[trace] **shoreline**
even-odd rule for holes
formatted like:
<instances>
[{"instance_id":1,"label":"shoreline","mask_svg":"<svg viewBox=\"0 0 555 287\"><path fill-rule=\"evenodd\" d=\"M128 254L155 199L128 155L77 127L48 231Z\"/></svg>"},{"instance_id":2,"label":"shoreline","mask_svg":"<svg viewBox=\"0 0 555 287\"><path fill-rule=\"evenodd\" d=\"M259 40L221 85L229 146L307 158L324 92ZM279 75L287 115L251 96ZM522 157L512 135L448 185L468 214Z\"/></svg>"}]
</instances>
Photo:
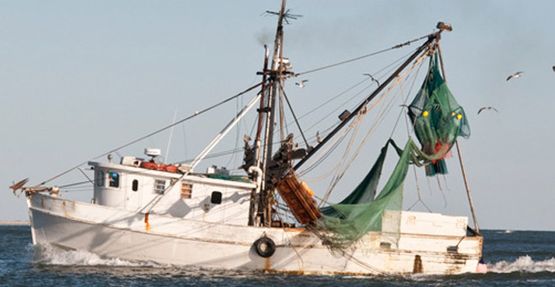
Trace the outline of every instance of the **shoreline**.
<instances>
[{"instance_id":1,"label":"shoreline","mask_svg":"<svg viewBox=\"0 0 555 287\"><path fill-rule=\"evenodd\" d=\"M29 221L17 220L1 220L0 222L0 226L26 226L30 225Z\"/></svg>"}]
</instances>

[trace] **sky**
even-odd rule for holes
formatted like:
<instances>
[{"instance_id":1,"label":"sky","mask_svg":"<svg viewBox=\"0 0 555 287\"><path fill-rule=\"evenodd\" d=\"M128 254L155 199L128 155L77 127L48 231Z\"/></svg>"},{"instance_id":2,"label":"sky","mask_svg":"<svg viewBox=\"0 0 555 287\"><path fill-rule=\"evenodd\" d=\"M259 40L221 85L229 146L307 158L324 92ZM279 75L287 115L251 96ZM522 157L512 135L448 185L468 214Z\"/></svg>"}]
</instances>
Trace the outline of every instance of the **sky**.
<instances>
[{"instance_id":1,"label":"sky","mask_svg":"<svg viewBox=\"0 0 555 287\"><path fill-rule=\"evenodd\" d=\"M71 167L231 96L258 82L263 56L263 44L272 44L276 18L263 12L278 9L279 1L0 1L0 159L0 220L27 220L27 212L24 197L15 197L7 187L14 181L29 177L32 183L38 183ZM473 135L460 143L480 227L490 229L555 230L555 179L553 166L555 155L550 149L555 142L553 114L555 79L555 40L553 36L555 1L444 1L344 1L288 0L290 12L303 16L286 26L284 55L290 59L297 73L377 51L432 32L437 21L452 23L454 30L443 35L441 44L449 88L466 111ZM377 72L418 46L413 46L306 76L307 86L300 90L291 79L285 86L296 114L305 115L320 103L335 97L334 103L352 107L360 97L349 101L354 92L341 95L342 91L363 80L362 74ZM251 97L247 95L214 111L121 151L117 155L142 155L144 147L159 147L170 162L193 158ZM424 203L417 206L448 215L468 215L468 206L457 160L454 156L448 163L450 175L439 179L406 180L405 207L417 201L417 185ZM400 109L395 108L371 137L331 198L338 201L354 187L370 167L392 129ZM327 106L299 120L311 137L336 121L336 110ZM252 132L253 113L217 147L216 152L241 148L243 135ZM327 169L323 167L307 181L319 195L324 193L330 181L317 180ZM217 164L236 169L241 163L241 154L211 159ZM70 183L85 180L80 172L74 171L54 184ZM75 190L63 195L89 201L92 195L84 190ZM399 95L414 97L418 83L411 89L409 84ZM481 106L494 106L499 112L476 113ZM506 82L506 76L523 70L523 77ZM376 119L371 113L362 127L370 127ZM342 156L327 160L338 164ZM290 132L298 133L291 125Z\"/></svg>"}]
</instances>

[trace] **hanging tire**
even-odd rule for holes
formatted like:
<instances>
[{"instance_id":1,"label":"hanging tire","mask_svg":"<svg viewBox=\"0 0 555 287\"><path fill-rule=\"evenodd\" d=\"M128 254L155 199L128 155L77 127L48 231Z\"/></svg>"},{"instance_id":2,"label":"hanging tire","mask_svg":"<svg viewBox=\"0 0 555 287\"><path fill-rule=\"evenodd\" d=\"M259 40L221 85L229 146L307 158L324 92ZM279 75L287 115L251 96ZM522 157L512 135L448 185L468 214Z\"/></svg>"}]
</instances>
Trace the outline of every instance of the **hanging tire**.
<instances>
[{"instance_id":1,"label":"hanging tire","mask_svg":"<svg viewBox=\"0 0 555 287\"><path fill-rule=\"evenodd\" d=\"M267 258L272 256L275 252L275 246L276 248L274 241L268 237L264 236L256 240L253 244L257 254L262 257Z\"/></svg>"}]
</instances>

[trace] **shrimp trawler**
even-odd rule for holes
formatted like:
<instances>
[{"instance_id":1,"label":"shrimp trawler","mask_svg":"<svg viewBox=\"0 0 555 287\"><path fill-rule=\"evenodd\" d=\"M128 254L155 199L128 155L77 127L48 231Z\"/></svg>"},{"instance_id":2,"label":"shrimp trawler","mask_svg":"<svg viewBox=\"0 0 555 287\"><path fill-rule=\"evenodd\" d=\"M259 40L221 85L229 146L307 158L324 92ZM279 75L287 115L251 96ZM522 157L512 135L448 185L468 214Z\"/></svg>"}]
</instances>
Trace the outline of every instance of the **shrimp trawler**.
<instances>
[{"instance_id":1,"label":"shrimp trawler","mask_svg":"<svg viewBox=\"0 0 555 287\"><path fill-rule=\"evenodd\" d=\"M450 216L429 212L403 210L403 188L409 169L422 170L431 177L447 173L445 160L453 147L458 151L457 137L469 137L470 131L465 114L447 87L439 43L442 33L451 30L450 25L440 22L433 33L396 45L383 51L403 48L418 42L420 46L396 64L390 74L379 77L374 74L364 81L373 87L357 104L339 114L333 126L311 139L307 138L285 92L285 82L308 73L297 73L284 55L284 23L296 17L286 9L283 0L279 12L271 12L278 18L272 56L266 47L260 82L212 107L252 93L252 98L191 162L163 163L160 149L145 148L146 159L128 155L114 161L111 155L127 145L103 153L109 160L85 162L36 185L27 185L27 179L10 187L24 193L28 204L33 244L51 246L67 250L83 250L103 257L174 265L235 270L254 270L303 274L456 274L477 271L481 260L483 239L477 226L469 190L467 194L473 216L474 228L469 227L467 216ZM392 105L385 101L393 89L409 79L420 66L427 66L426 77L411 102L406 97L401 109L410 124L410 134L402 146L393 137L385 138L376 160L352 191L335 191L335 187L366 140L353 141L361 122L380 105ZM196 170L200 162L205 161L218 142L254 108L255 127L250 135L245 135L241 173L233 174L226 168L211 167L205 173ZM333 168L328 191L312 190L302 178L317 165L326 163L326 159L347 136L349 148L342 157L342 164ZM68 199L60 192L74 184L52 184L63 176L87 164L95 176L88 183L93 199L89 202ZM148 137L211 111L210 107L128 143L135 144ZM289 108L299 136L285 131L285 108ZM387 156L393 156L396 162L384 183L380 184ZM366 55L309 71L314 72L362 59ZM331 191L343 194L344 199L336 204L329 201Z\"/></svg>"}]
</instances>

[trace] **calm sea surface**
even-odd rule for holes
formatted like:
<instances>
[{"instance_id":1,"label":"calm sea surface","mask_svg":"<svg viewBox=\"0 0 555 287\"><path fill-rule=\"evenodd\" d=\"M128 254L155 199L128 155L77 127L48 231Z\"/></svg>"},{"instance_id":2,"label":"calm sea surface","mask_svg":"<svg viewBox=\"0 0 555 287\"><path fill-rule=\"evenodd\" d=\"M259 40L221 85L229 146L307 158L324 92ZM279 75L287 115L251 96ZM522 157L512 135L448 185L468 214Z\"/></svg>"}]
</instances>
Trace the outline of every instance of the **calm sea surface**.
<instances>
[{"instance_id":1,"label":"calm sea surface","mask_svg":"<svg viewBox=\"0 0 555 287\"><path fill-rule=\"evenodd\" d=\"M197 270L177 268L145 263L139 264L116 259L102 259L90 253L73 251L69 252L50 251L36 252L31 245L30 230L28 226L0 226L0 286L184 286L366 286L551 286L555 286L555 232L515 231L484 231L485 240L484 253L490 272L483 275L385 277L313 276L299 276L206 270Z\"/></svg>"}]
</instances>

